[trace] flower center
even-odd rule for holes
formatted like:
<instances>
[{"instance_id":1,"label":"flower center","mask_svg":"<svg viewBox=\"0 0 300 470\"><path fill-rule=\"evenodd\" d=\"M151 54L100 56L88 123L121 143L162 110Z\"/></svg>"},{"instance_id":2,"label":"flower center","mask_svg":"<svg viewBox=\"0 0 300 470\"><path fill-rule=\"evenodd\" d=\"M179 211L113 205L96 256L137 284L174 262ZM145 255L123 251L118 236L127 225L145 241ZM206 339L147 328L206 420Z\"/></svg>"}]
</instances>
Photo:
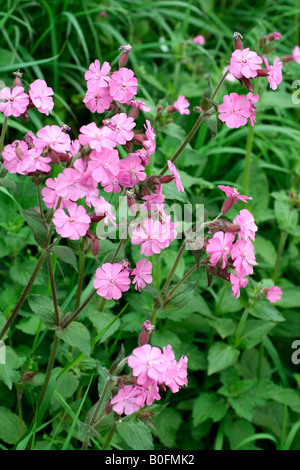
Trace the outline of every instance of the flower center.
<instances>
[{"instance_id":1,"label":"flower center","mask_svg":"<svg viewBox=\"0 0 300 470\"><path fill-rule=\"evenodd\" d=\"M115 282L112 278L110 281L111 284L114 284Z\"/></svg>"},{"instance_id":2,"label":"flower center","mask_svg":"<svg viewBox=\"0 0 300 470\"><path fill-rule=\"evenodd\" d=\"M242 60L243 63L247 63L247 60L246 59L242 59Z\"/></svg>"},{"instance_id":3,"label":"flower center","mask_svg":"<svg viewBox=\"0 0 300 470\"><path fill-rule=\"evenodd\" d=\"M95 77L98 78L99 78L99 74L97 73L95 73Z\"/></svg>"},{"instance_id":4,"label":"flower center","mask_svg":"<svg viewBox=\"0 0 300 470\"><path fill-rule=\"evenodd\" d=\"M121 128L118 124L116 127L116 130L120 131L121 129Z\"/></svg>"},{"instance_id":5,"label":"flower center","mask_svg":"<svg viewBox=\"0 0 300 470\"><path fill-rule=\"evenodd\" d=\"M226 251L229 251L229 248L227 247L225 247L224 250L224 251L228 252Z\"/></svg>"},{"instance_id":6,"label":"flower center","mask_svg":"<svg viewBox=\"0 0 300 470\"><path fill-rule=\"evenodd\" d=\"M132 174L135 174L135 169L133 169L129 172Z\"/></svg>"},{"instance_id":7,"label":"flower center","mask_svg":"<svg viewBox=\"0 0 300 470\"><path fill-rule=\"evenodd\" d=\"M74 219L73 218L69 218L69 221L70 223L74 223Z\"/></svg>"},{"instance_id":8,"label":"flower center","mask_svg":"<svg viewBox=\"0 0 300 470\"><path fill-rule=\"evenodd\" d=\"M101 137L101 132L98 132L97 134L97 138L100 139Z\"/></svg>"},{"instance_id":9,"label":"flower center","mask_svg":"<svg viewBox=\"0 0 300 470\"><path fill-rule=\"evenodd\" d=\"M233 111L235 114L237 112L237 108L234 108Z\"/></svg>"},{"instance_id":10,"label":"flower center","mask_svg":"<svg viewBox=\"0 0 300 470\"><path fill-rule=\"evenodd\" d=\"M105 162L104 165L106 168L108 166L108 162Z\"/></svg>"},{"instance_id":11,"label":"flower center","mask_svg":"<svg viewBox=\"0 0 300 470\"><path fill-rule=\"evenodd\" d=\"M247 254L245 251L243 254L244 259L245 257L246 259Z\"/></svg>"},{"instance_id":12,"label":"flower center","mask_svg":"<svg viewBox=\"0 0 300 470\"><path fill-rule=\"evenodd\" d=\"M126 87L126 83L124 81L122 84L123 89L124 88Z\"/></svg>"},{"instance_id":13,"label":"flower center","mask_svg":"<svg viewBox=\"0 0 300 470\"><path fill-rule=\"evenodd\" d=\"M149 366L153 365L152 364L152 361L148 361L147 364Z\"/></svg>"},{"instance_id":14,"label":"flower center","mask_svg":"<svg viewBox=\"0 0 300 470\"><path fill-rule=\"evenodd\" d=\"M10 96L10 101L13 102L14 100L13 96Z\"/></svg>"},{"instance_id":15,"label":"flower center","mask_svg":"<svg viewBox=\"0 0 300 470\"><path fill-rule=\"evenodd\" d=\"M52 143L55 143L56 141L56 139L52 139Z\"/></svg>"}]
</instances>

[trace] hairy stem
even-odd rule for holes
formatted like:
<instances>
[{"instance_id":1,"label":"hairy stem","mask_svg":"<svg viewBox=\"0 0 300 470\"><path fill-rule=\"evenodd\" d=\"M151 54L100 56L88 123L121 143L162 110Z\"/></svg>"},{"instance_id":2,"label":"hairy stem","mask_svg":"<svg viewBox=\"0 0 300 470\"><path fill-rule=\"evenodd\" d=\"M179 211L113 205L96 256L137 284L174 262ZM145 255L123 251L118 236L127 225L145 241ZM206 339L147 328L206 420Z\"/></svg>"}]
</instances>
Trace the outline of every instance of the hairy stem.
<instances>
[{"instance_id":1,"label":"hairy stem","mask_svg":"<svg viewBox=\"0 0 300 470\"><path fill-rule=\"evenodd\" d=\"M194 125L185 139L179 148L175 153L171 160L173 164L175 161L180 155L187 145L191 140L197 131L201 124L203 120L204 115L202 113L198 118ZM226 72L222 77L212 95L210 99L214 101L214 99L228 72ZM168 169L168 165L165 165L159 176L162 176ZM208 110L205 114L209 114L210 110Z\"/></svg>"},{"instance_id":2,"label":"hairy stem","mask_svg":"<svg viewBox=\"0 0 300 470\"><path fill-rule=\"evenodd\" d=\"M82 291L84 274L85 262L85 254L84 252L80 255L79 262L79 268L78 285L77 289L75 306L75 310L77 310L80 304L81 295ZM84 248L84 240L82 240L82 251Z\"/></svg>"},{"instance_id":3,"label":"hairy stem","mask_svg":"<svg viewBox=\"0 0 300 470\"><path fill-rule=\"evenodd\" d=\"M51 256L49 252L47 252L47 257L48 269L50 280L52 296L53 303L55 315L55 322L57 326L58 326L60 322L58 306L56 291L55 283L52 265Z\"/></svg>"},{"instance_id":4,"label":"hairy stem","mask_svg":"<svg viewBox=\"0 0 300 470\"><path fill-rule=\"evenodd\" d=\"M116 428L116 422L115 420L112 424L110 429L106 440L103 446L102 450L107 450L109 446L115 432Z\"/></svg>"},{"instance_id":5,"label":"hairy stem","mask_svg":"<svg viewBox=\"0 0 300 470\"><path fill-rule=\"evenodd\" d=\"M44 223L45 223L45 219L42 205L42 200L41 196L40 185L35 186L37 187L37 194L39 206L40 212L41 217Z\"/></svg>"},{"instance_id":6,"label":"hairy stem","mask_svg":"<svg viewBox=\"0 0 300 470\"><path fill-rule=\"evenodd\" d=\"M277 277L280 261L288 236L288 233L284 232L281 232L280 240L276 259L273 273L272 278L275 283Z\"/></svg>"},{"instance_id":7,"label":"hairy stem","mask_svg":"<svg viewBox=\"0 0 300 470\"><path fill-rule=\"evenodd\" d=\"M235 344L237 347L240 342L240 336L243 328L247 320L249 314L249 310L246 308L243 313L237 328L235 339Z\"/></svg>"},{"instance_id":8,"label":"hairy stem","mask_svg":"<svg viewBox=\"0 0 300 470\"><path fill-rule=\"evenodd\" d=\"M37 276L46 256L46 251L43 251L30 278L21 295L14 309L9 317L0 334L0 339L2 339L6 332L10 327L16 317L24 302L27 296L30 291L33 284Z\"/></svg>"},{"instance_id":9,"label":"hairy stem","mask_svg":"<svg viewBox=\"0 0 300 470\"><path fill-rule=\"evenodd\" d=\"M96 290L93 290L86 300L82 303L82 304L67 321L62 320L61 325L62 328L67 328L71 322L75 320L81 312L92 299L96 293Z\"/></svg>"},{"instance_id":10,"label":"hairy stem","mask_svg":"<svg viewBox=\"0 0 300 470\"><path fill-rule=\"evenodd\" d=\"M5 117L4 120L1 133L0 144L0 156L2 161L2 155L1 155L4 143L4 140L7 126L8 118L9 117Z\"/></svg>"},{"instance_id":11,"label":"hairy stem","mask_svg":"<svg viewBox=\"0 0 300 470\"><path fill-rule=\"evenodd\" d=\"M243 186L244 194L248 194L249 185L250 169L251 156L253 144L254 127L250 125L247 140L246 149L245 164L244 175L244 179Z\"/></svg>"},{"instance_id":12,"label":"hairy stem","mask_svg":"<svg viewBox=\"0 0 300 470\"><path fill-rule=\"evenodd\" d=\"M44 398L48 385L50 379L54 364L57 352L58 347L60 340L59 338L56 334L52 345L51 353L49 359L45 378L40 394L38 401L37 412L38 412Z\"/></svg>"}]
</instances>

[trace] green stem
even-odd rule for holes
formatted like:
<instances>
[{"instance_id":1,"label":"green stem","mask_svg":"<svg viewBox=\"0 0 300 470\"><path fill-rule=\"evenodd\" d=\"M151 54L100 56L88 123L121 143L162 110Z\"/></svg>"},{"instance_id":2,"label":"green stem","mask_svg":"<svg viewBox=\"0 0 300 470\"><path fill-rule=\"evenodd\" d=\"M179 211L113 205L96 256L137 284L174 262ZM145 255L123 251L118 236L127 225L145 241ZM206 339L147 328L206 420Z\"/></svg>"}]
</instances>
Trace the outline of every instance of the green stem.
<instances>
[{"instance_id":1,"label":"green stem","mask_svg":"<svg viewBox=\"0 0 300 470\"><path fill-rule=\"evenodd\" d=\"M259 354L258 362L257 375L257 379L260 380L262 376L262 369L264 354L264 346L263 342L260 343Z\"/></svg>"},{"instance_id":2,"label":"green stem","mask_svg":"<svg viewBox=\"0 0 300 470\"><path fill-rule=\"evenodd\" d=\"M47 258L48 268L50 280L52 296L53 303L54 307L55 317L55 322L57 326L58 326L60 322L58 306L56 291L55 283L52 265L51 256L49 252L47 252Z\"/></svg>"},{"instance_id":3,"label":"green stem","mask_svg":"<svg viewBox=\"0 0 300 470\"><path fill-rule=\"evenodd\" d=\"M249 310L246 308L243 313L238 326L237 329L235 339L235 343L237 347L240 341L240 336L243 328L247 319L249 314Z\"/></svg>"},{"instance_id":4,"label":"green stem","mask_svg":"<svg viewBox=\"0 0 300 470\"><path fill-rule=\"evenodd\" d=\"M2 150L3 148L5 135L7 126L8 118L9 117L5 117L4 120L1 133L0 144L0 156L1 158Z\"/></svg>"},{"instance_id":5,"label":"green stem","mask_svg":"<svg viewBox=\"0 0 300 470\"><path fill-rule=\"evenodd\" d=\"M82 304L67 321L62 320L61 325L61 327L64 329L68 327L71 322L75 320L81 312L92 299L96 293L96 290L93 290L91 294L88 297Z\"/></svg>"},{"instance_id":6,"label":"green stem","mask_svg":"<svg viewBox=\"0 0 300 470\"><path fill-rule=\"evenodd\" d=\"M80 304L81 295L82 291L83 283L84 272L85 264L85 254L84 252L80 255L79 262L79 269L78 284L76 298L75 306L75 310L77 310ZM84 248L84 240L82 240L82 251Z\"/></svg>"},{"instance_id":7,"label":"green stem","mask_svg":"<svg viewBox=\"0 0 300 470\"><path fill-rule=\"evenodd\" d=\"M246 150L245 162L244 177L244 181L243 186L244 194L248 194L249 185L250 167L251 156L253 143L254 127L250 125L247 139Z\"/></svg>"},{"instance_id":8,"label":"green stem","mask_svg":"<svg viewBox=\"0 0 300 470\"><path fill-rule=\"evenodd\" d=\"M278 271L281 257L287 240L288 235L289 234L285 232L281 232L281 235L276 259L273 273L272 278L275 283L276 280Z\"/></svg>"},{"instance_id":9,"label":"green stem","mask_svg":"<svg viewBox=\"0 0 300 470\"><path fill-rule=\"evenodd\" d=\"M37 414L44 398L53 368L56 356L58 347L60 340L59 338L56 334L52 346L51 353L49 359L45 378L40 394L38 401L37 412Z\"/></svg>"},{"instance_id":10,"label":"green stem","mask_svg":"<svg viewBox=\"0 0 300 470\"><path fill-rule=\"evenodd\" d=\"M42 205L41 193L40 189L40 185L37 185L37 193L39 206L40 212L41 217L44 223L45 223L45 219Z\"/></svg>"},{"instance_id":11,"label":"green stem","mask_svg":"<svg viewBox=\"0 0 300 470\"><path fill-rule=\"evenodd\" d=\"M109 446L115 432L116 428L116 422L115 420L112 424L110 429L106 440L103 446L102 450L107 450Z\"/></svg>"},{"instance_id":12,"label":"green stem","mask_svg":"<svg viewBox=\"0 0 300 470\"><path fill-rule=\"evenodd\" d=\"M32 286L37 276L46 256L46 252L44 251L43 251L30 278L24 290L15 307L3 328L0 334L0 339L2 339L6 332L10 327L16 317L26 298L31 289Z\"/></svg>"},{"instance_id":13,"label":"green stem","mask_svg":"<svg viewBox=\"0 0 300 470\"><path fill-rule=\"evenodd\" d=\"M180 260L182 256L186 245L187 239L185 239L182 243L182 244L177 256L172 268L166 280L161 292L161 295L164 296L169 286L174 275Z\"/></svg>"},{"instance_id":14,"label":"green stem","mask_svg":"<svg viewBox=\"0 0 300 470\"><path fill-rule=\"evenodd\" d=\"M94 425L97 418L99 412L107 391L110 381L110 377L108 377L102 391L92 416L89 422L89 425L92 426ZM89 437L86 437L83 443L82 450L87 450L89 443Z\"/></svg>"},{"instance_id":15,"label":"green stem","mask_svg":"<svg viewBox=\"0 0 300 470\"><path fill-rule=\"evenodd\" d=\"M179 287L184 283L186 279L192 275L197 269L197 264L193 266L182 278L174 287L168 295L167 294L168 299L172 297L172 296Z\"/></svg>"},{"instance_id":16,"label":"green stem","mask_svg":"<svg viewBox=\"0 0 300 470\"><path fill-rule=\"evenodd\" d=\"M173 164L175 161L179 156L187 145L191 140L197 131L201 124L203 120L204 115L202 113L198 118L194 125L185 139L179 148L175 153L171 160ZM214 99L228 72L226 72L222 77L212 95L210 99L214 101ZM162 176L168 169L168 165L165 165L159 176ZM210 110L206 110L206 114L209 114Z\"/></svg>"}]
</instances>

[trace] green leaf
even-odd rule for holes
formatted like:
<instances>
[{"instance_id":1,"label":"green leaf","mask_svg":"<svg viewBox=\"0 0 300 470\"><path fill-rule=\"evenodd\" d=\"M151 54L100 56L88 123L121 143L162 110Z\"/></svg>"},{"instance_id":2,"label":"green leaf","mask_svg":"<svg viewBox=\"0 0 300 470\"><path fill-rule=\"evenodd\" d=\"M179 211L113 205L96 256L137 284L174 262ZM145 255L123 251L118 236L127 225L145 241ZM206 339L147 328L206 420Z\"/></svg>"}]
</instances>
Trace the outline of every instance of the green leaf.
<instances>
[{"instance_id":1,"label":"green leaf","mask_svg":"<svg viewBox=\"0 0 300 470\"><path fill-rule=\"evenodd\" d=\"M21 436L20 420L18 416L8 409L1 406L0 409L0 439L9 444L14 444L18 441ZM25 425L23 421L23 429L25 429Z\"/></svg>"},{"instance_id":2,"label":"green leaf","mask_svg":"<svg viewBox=\"0 0 300 470\"><path fill-rule=\"evenodd\" d=\"M248 319L242 331L241 336L241 346L247 349L251 348L255 346L262 341L262 340L268 333L272 329L276 326L274 322L259 320L254 320Z\"/></svg>"},{"instance_id":3,"label":"green leaf","mask_svg":"<svg viewBox=\"0 0 300 470\"><path fill-rule=\"evenodd\" d=\"M53 302L50 298L43 295L37 294L29 295L28 302L31 309L48 329L56 329L55 314L54 309Z\"/></svg>"},{"instance_id":4,"label":"green leaf","mask_svg":"<svg viewBox=\"0 0 300 470\"><path fill-rule=\"evenodd\" d=\"M153 440L152 435L148 427L144 423L140 422L139 423L119 421L117 424L117 431L120 436L131 449L136 450L153 450Z\"/></svg>"},{"instance_id":5,"label":"green leaf","mask_svg":"<svg viewBox=\"0 0 300 470\"><path fill-rule=\"evenodd\" d=\"M36 241L41 247L45 248L47 244L48 232L46 226L43 222L41 216L34 208L26 210L22 210L23 216L24 214L25 219L30 227L33 235Z\"/></svg>"},{"instance_id":6,"label":"green leaf","mask_svg":"<svg viewBox=\"0 0 300 470\"><path fill-rule=\"evenodd\" d=\"M90 310L88 314L89 318L93 324L93 325L96 329L98 333L105 329L115 318L115 315L114 315L110 313L106 313L100 312L96 310ZM114 334L115 332L119 330L120 325L120 321L118 318L112 325L103 335L101 338L100 343L102 343Z\"/></svg>"},{"instance_id":7,"label":"green leaf","mask_svg":"<svg viewBox=\"0 0 300 470\"><path fill-rule=\"evenodd\" d=\"M213 89L211 81L211 77L209 76L208 82L203 96L201 99L200 103L200 107L201 107L203 111L206 111L212 107L210 100L213 94Z\"/></svg>"},{"instance_id":8,"label":"green leaf","mask_svg":"<svg viewBox=\"0 0 300 470\"><path fill-rule=\"evenodd\" d=\"M207 318L207 321L211 327L215 329L218 332L222 339L223 339L233 334L236 328L235 324L232 319L226 318L217 318L213 319Z\"/></svg>"},{"instance_id":9,"label":"green leaf","mask_svg":"<svg viewBox=\"0 0 300 470\"><path fill-rule=\"evenodd\" d=\"M255 433L255 429L251 424L246 421L240 419L234 422L228 422L225 426L224 431L229 440L230 445L230 449L232 449L245 439L251 436ZM252 450L259 449L251 442L242 446L240 450Z\"/></svg>"},{"instance_id":10,"label":"green leaf","mask_svg":"<svg viewBox=\"0 0 300 470\"><path fill-rule=\"evenodd\" d=\"M235 363L240 353L237 349L235 349L231 346L223 342L215 342L211 347L208 352L208 375L211 375L224 369Z\"/></svg>"},{"instance_id":11,"label":"green leaf","mask_svg":"<svg viewBox=\"0 0 300 470\"><path fill-rule=\"evenodd\" d=\"M249 309L250 314L259 319L269 321L278 322L282 322L286 320L284 318L280 313L270 302L266 301L261 301Z\"/></svg>"},{"instance_id":12,"label":"green leaf","mask_svg":"<svg viewBox=\"0 0 300 470\"><path fill-rule=\"evenodd\" d=\"M73 321L70 325L65 328L56 331L57 336L70 346L77 347L85 356L89 356L90 352L90 335L88 330L82 323Z\"/></svg>"},{"instance_id":13,"label":"green leaf","mask_svg":"<svg viewBox=\"0 0 300 470\"><path fill-rule=\"evenodd\" d=\"M199 281L195 281L193 282L185 283L180 286L166 303L163 309L163 310L168 311L175 311L180 309L186 305L188 304L188 303L191 299L193 295L193 292L198 282Z\"/></svg>"},{"instance_id":14,"label":"green leaf","mask_svg":"<svg viewBox=\"0 0 300 470\"><path fill-rule=\"evenodd\" d=\"M214 422L219 421L226 415L227 407L225 401L214 393L200 393L200 395L195 401L192 414L193 418L193 425L197 426L202 423L208 419L212 419Z\"/></svg>"},{"instance_id":15,"label":"green leaf","mask_svg":"<svg viewBox=\"0 0 300 470\"><path fill-rule=\"evenodd\" d=\"M170 408L166 408L166 409L162 411L159 415L153 418L153 422L157 431L158 436L164 446L169 448L174 446L176 441L176 434L182 421L182 417L181 417L180 413L175 410Z\"/></svg>"},{"instance_id":16,"label":"green leaf","mask_svg":"<svg viewBox=\"0 0 300 470\"><path fill-rule=\"evenodd\" d=\"M75 255L73 251L70 247L64 246L54 246L51 250L57 257L59 259L65 263L69 264L70 265L77 271L78 271L77 266L77 260Z\"/></svg>"},{"instance_id":17,"label":"green leaf","mask_svg":"<svg viewBox=\"0 0 300 470\"><path fill-rule=\"evenodd\" d=\"M218 121L216 113L211 115L205 115L204 117L204 121L208 128L212 134L212 141L213 141L217 133L217 123Z\"/></svg>"},{"instance_id":18,"label":"green leaf","mask_svg":"<svg viewBox=\"0 0 300 470\"><path fill-rule=\"evenodd\" d=\"M13 383L20 380L20 373L15 370L18 366L18 356L10 346L5 346L2 344L0 344L1 349L5 347L5 364L0 364L0 378L11 391Z\"/></svg>"}]
</instances>

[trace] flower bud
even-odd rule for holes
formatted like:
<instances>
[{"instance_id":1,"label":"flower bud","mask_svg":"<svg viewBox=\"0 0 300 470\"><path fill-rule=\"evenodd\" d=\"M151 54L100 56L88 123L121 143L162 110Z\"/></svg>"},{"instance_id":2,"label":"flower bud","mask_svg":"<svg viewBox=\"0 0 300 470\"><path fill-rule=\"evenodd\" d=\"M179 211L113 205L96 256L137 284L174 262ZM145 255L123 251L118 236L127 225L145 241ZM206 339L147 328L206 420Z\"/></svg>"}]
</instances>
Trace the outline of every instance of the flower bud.
<instances>
[{"instance_id":1,"label":"flower bud","mask_svg":"<svg viewBox=\"0 0 300 470\"><path fill-rule=\"evenodd\" d=\"M234 203L234 197L230 196L232 197L227 198L224 203L222 207L221 212L224 213L228 212L232 207Z\"/></svg>"},{"instance_id":2,"label":"flower bud","mask_svg":"<svg viewBox=\"0 0 300 470\"><path fill-rule=\"evenodd\" d=\"M242 79L242 81L246 88L251 92L253 92L253 88L251 83L249 79L243 76Z\"/></svg>"},{"instance_id":3,"label":"flower bud","mask_svg":"<svg viewBox=\"0 0 300 470\"><path fill-rule=\"evenodd\" d=\"M105 407L105 411L106 415L110 414L111 413L113 408L112 407L110 399L106 404Z\"/></svg>"},{"instance_id":4,"label":"flower bud","mask_svg":"<svg viewBox=\"0 0 300 470\"><path fill-rule=\"evenodd\" d=\"M163 176L159 178L159 184L164 184L169 183L174 180L174 176L172 175L165 175L167 176Z\"/></svg>"},{"instance_id":5,"label":"flower bud","mask_svg":"<svg viewBox=\"0 0 300 470\"><path fill-rule=\"evenodd\" d=\"M99 242L98 238L96 238L92 241L91 246L91 250L93 255L96 256L97 256L99 249Z\"/></svg>"},{"instance_id":6,"label":"flower bud","mask_svg":"<svg viewBox=\"0 0 300 470\"><path fill-rule=\"evenodd\" d=\"M124 66L126 63L128 59L128 52L123 51L119 59L119 66L120 68Z\"/></svg>"},{"instance_id":7,"label":"flower bud","mask_svg":"<svg viewBox=\"0 0 300 470\"><path fill-rule=\"evenodd\" d=\"M257 72L257 77L266 77L271 73L266 69L259 69L255 72Z\"/></svg>"},{"instance_id":8,"label":"flower bud","mask_svg":"<svg viewBox=\"0 0 300 470\"><path fill-rule=\"evenodd\" d=\"M148 139L147 138L145 134L134 134L133 141L138 144L143 144L144 141Z\"/></svg>"},{"instance_id":9,"label":"flower bud","mask_svg":"<svg viewBox=\"0 0 300 470\"><path fill-rule=\"evenodd\" d=\"M149 336L149 332L147 330L143 330L140 334L139 339L139 345L140 347L143 346L148 343Z\"/></svg>"},{"instance_id":10,"label":"flower bud","mask_svg":"<svg viewBox=\"0 0 300 470\"><path fill-rule=\"evenodd\" d=\"M91 215L93 216L89 216L91 217L91 221L92 223L96 223L104 219L105 217L105 215Z\"/></svg>"},{"instance_id":11,"label":"flower bud","mask_svg":"<svg viewBox=\"0 0 300 470\"><path fill-rule=\"evenodd\" d=\"M226 232L235 233L239 232L240 230L240 225L238 224L233 224L226 227Z\"/></svg>"},{"instance_id":12,"label":"flower bud","mask_svg":"<svg viewBox=\"0 0 300 470\"><path fill-rule=\"evenodd\" d=\"M135 106L134 108L133 106L129 113L128 117L132 117L133 119L137 119L136 118L138 114L139 109L138 106Z\"/></svg>"},{"instance_id":13,"label":"flower bud","mask_svg":"<svg viewBox=\"0 0 300 470\"><path fill-rule=\"evenodd\" d=\"M19 70L15 72L13 72L13 75L15 75L15 79L13 84L13 88L17 87L18 86L22 86L22 84L21 79L23 75Z\"/></svg>"},{"instance_id":14,"label":"flower bud","mask_svg":"<svg viewBox=\"0 0 300 470\"><path fill-rule=\"evenodd\" d=\"M243 37L239 32L235 32L233 36L234 44L234 48L237 49L241 50L243 49L242 42Z\"/></svg>"},{"instance_id":15,"label":"flower bud","mask_svg":"<svg viewBox=\"0 0 300 470\"><path fill-rule=\"evenodd\" d=\"M48 158L49 156L54 164L59 164L60 162L59 154L55 151L51 149L50 149L48 153Z\"/></svg>"},{"instance_id":16,"label":"flower bud","mask_svg":"<svg viewBox=\"0 0 300 470\"><path fill-rule=\"evenodd\" d=\"M176 112L176 108L172 105L171 105L167 107L166 110L167 113L172 113Z\"/></svg>"}]
</instances>

